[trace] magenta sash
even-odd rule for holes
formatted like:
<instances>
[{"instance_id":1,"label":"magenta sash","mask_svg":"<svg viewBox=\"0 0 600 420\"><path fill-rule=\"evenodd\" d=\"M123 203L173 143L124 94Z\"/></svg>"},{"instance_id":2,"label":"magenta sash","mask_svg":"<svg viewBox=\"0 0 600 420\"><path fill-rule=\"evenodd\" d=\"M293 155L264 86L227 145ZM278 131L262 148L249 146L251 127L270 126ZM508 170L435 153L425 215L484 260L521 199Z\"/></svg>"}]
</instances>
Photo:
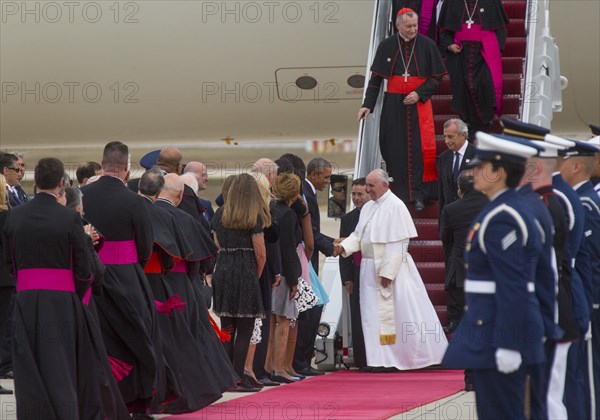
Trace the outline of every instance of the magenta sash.
<instances>
[{"instance_id":1,"label":"magenta sash","mask_svg":"<svg viewBox=\"0 0 600 420\"><path fill-rule=\"evenodd\" d=\"M463 23L461 31L455 32L455 43L462 47L461 41L482 42L482 55L490 70L494 86L496 98L496 112L499 117L502 115L503 94L502 67L501 54L497 38L494 31L486 30L482 30L482 26L478 24L472 25L469 30L467 25Z\"/></svg>"},{"instance_id":2,"label":"magenta sash","mask_svg":"<svg viewBox=\"0 0 600 420\"><path fill-rule=\"evenodd\" d=\"M419 16L419 33L425 36L429 36L429 28L432 17L433 11L435 7L436 0L422 0L421 5L421 13Z\"/></svg>"},{"instance_id":3,"label":"magenta sash","mask_svg":"<svg viewBox=\"0 0 600 420\"><path fill-rule=\"evenodd\" d=\"M105 241L102 248L98 253L100 259L104 264L113 265L119 265L134 264L138 262L138 258L135 240L129 240L127 241Z\"/></svg>"},{"instance_id":4,"label":"magenta sash","mask_svg":"<svg viewBox=\"0 0 600 420\"><path fill-rule=\"evenodd\" d=\"M17 292L32 290L50 290L70 292L75 292L73 272L69 269L45 268L31 268L17 271L17 283L16 288Z\"/></svg>"},{"instance_id":5,"label":"magenta sash","mask_svg":"<svg viewBox=\"0 0 600 420\"><path fill-rule=\"evenodd\" d=\"M171 270L171 272L180 273L187 273L187 261L183 260L180 260L176 262Z\"/></svg>"}]
</instances>

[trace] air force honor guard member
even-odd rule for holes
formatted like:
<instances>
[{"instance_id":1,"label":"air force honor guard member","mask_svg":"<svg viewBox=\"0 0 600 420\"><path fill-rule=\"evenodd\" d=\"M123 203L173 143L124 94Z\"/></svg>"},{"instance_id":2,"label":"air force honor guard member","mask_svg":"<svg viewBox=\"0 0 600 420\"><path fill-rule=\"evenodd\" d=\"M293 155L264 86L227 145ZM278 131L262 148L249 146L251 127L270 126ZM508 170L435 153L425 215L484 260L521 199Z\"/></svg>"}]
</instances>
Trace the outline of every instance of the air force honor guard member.
<instances>
[{"instance_id":1,"label":"air force honor guard member","mask_svg":"<svg viewBox=\"0 0 600 420\"><path fill-rule=\"evenodd\" d=\"M468 278L465 283L466 310L444 356L442 364L449 367L472 369L476 392L477 415L479 419L525 419L524 404L526 366L544 362L543 334L544 326L535 292L535 273L538 256L542 249L539 234L534 222L530 205L515 190L524 172L526 160L537 153L536 148L478 132L476 158L472 163L474 170L475 188L487 194L491 201L475 219L467 237L465 258Z\"/></svg>"},{"instance_id":2,"label":"air force honor guard member","mask_svg":"<svg viewBox=\"0 0 600 420\"><path fill-rule=\"evenodd\" d=\"M576 268L579 272L580 263L587 262L586 271L579 273L584 285L590 311L591 331L591 348L583 352L584 367L583 372L585 397L585 418L598 418L600 414L600 407L598 403L600 399L600 200L590 179L595 163L595 156L600 150L591 144L573 140L574 146L568 149L562 165L560 171L564 179L575 191L579 197L584 210L584 236L581 248L584 250L577 259Z\"/></svg>"}]
</instances>

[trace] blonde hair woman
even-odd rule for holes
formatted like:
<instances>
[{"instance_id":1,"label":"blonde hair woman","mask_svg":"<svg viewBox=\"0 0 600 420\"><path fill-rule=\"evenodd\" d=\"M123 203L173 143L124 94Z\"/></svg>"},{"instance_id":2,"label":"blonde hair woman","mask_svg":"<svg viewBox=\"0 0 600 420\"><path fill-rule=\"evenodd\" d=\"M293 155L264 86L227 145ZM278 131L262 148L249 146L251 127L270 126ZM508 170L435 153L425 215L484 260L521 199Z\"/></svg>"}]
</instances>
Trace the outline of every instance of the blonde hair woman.
<instances>
[{"instance_id":1,"label":"blonde hair woman","mask_svg":"<svg viewBox=\"0 0 600 420\"><path fill-rule=\"evenodd\" d=\"M290 328L290 322L298 316L298 308L295 299L299 280L302 275L302 268L296 251L298 242L302 240L302 234L296 214L290 207L298 198L300 179L294 174L285 173L277 176L273 184L273 194L276 200L272 211L278 233L281 257L282 281L274 288L272 296L272 313L268 352L266 365L268 369L272 369L273 373L271 379L275 381L285 383L292 382L294 378L286 367L286 355L293 354L295 346L295 340L289 340Z\"/></svg>"},{"instance_id":2,"label":"blonde hair woman","mask_svg":"<svg viewBox=\"0 0 600 420\"><path fill-rule=\"evenodd\" d=\"M264 317L264 309L258 280L263 270L266 260L266 254L263 228L271 224L271 215L260 193L258 185L254 178L247 174L240 174L231 180L231 184L227 191L225 204L216 211L213 221L213 229L217 243L220 248L213 274L214 313L221 318L221 327L231 332L232 340L224 343L225 349L238 375L243 378L241 382L234 390L240 392L251 392L259 390L244 377L244 367L254 326L255 319Z\"/></svg>"}]
</instances>

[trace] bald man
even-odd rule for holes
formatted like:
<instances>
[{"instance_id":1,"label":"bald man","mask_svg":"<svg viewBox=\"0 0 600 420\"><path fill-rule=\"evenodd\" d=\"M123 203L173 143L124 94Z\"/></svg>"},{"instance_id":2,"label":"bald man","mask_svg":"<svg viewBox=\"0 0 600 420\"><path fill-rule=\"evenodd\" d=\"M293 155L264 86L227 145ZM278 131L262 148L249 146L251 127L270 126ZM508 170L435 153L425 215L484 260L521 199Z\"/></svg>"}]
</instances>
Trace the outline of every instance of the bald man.
<instances>
[{"instance_id":1,"label":"bald man","mask_svg":"<svg viewBox=\"0 0 600 420\"><path fill-rule=\"evenodd\" d=\"M255 162L251 171L251 172L264 175L269 182L269 184L271 187L277 175L278 166L273 160L266 158L261 158Z\"/></svg>"},{"instance_id":2,"label":"bald man","mask_svg":"<svg viewBox=\"0 0 600 420\"><path fill-rule=\"evenodd\" d=\"M165 181L164 188L160 193L155 205L172 214L176 223L190 245L192 253L183 260L177 262L173 268L165 274L174 290L186 304L185 314L191 331L200 347L207 350L207 365L211 371L211 375L206 375L208 383L216 382L219 391L223 392L232 388L236 383L238 379L222 345L212 329L208 316L208 308L201 291L203 276L212 270L212 256L216 255L217 248L207 232L203 230L199 222L177 207L184 196L184 184L176 174L168 174L164 177Z\"/></svg>"},{"instance_id":3,"label":"bald man","mask_svg":"<svg viewBox=\"0 0 600 420\"><path fill-rule=\"evenodd\" d=\"M189 174L194 176L198 182L198 189L197 194L198 194L202 191L206 190L208 181L208 170L206 165L201 162L193 161L186 165L184 170L184 174ZM212 207L212 203L208 200L202 198L198 195L197 200L202 208L203 210L202 214L209 224L210 224L214 215L214 211Z\"/></svg>"}]
</instances>

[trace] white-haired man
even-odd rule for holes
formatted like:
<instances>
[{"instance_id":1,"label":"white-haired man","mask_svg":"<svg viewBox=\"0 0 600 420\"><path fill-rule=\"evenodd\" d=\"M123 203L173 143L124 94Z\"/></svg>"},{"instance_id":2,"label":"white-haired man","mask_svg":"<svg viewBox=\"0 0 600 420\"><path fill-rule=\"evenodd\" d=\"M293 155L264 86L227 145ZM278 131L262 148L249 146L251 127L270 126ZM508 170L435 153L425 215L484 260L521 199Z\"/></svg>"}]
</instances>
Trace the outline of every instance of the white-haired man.
<instances>
[{"instance_id":1,"label":"white-haired man","mask_svg":"<svg viewBox=\"0 0 600 420\"><path fill-rule=\"evenodd\" d=\"M434 308L430 301L415 264L407 250L410 238L417 237L416 229L405 204L389 190L389 178L384 171L376 169L367 176L367 191L373 199L363 206L358 224L354 232L347 238L335 245L337 253L345 257L360 250L362 254L361 266L360 305L367 360L368 365L374 367L394 367L398 369L416 369L439 363L447 346L447 341Z\"/></svg>"}]
</instances>

